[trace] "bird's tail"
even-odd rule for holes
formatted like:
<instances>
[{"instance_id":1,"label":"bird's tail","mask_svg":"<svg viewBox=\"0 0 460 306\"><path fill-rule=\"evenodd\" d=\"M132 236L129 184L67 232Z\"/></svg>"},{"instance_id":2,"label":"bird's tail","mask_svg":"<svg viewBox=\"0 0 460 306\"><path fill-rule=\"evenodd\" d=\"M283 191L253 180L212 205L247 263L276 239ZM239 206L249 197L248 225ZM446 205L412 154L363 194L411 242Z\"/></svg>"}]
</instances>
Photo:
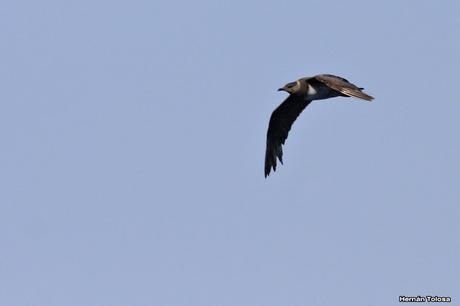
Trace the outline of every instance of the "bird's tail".
<instances>
[{"instance_id":1,"label":"bird's tail","mask_svg":"<svg viewBox=\"0 0 460 306\"><path fill-rule=\"evenodd\" d=\"M355 89L349 88L343 88L341 91L344 95L361 99L368 101L371 101L375 98L367 94L362 91L364 88Z\"/></svg>"}]
</instances>

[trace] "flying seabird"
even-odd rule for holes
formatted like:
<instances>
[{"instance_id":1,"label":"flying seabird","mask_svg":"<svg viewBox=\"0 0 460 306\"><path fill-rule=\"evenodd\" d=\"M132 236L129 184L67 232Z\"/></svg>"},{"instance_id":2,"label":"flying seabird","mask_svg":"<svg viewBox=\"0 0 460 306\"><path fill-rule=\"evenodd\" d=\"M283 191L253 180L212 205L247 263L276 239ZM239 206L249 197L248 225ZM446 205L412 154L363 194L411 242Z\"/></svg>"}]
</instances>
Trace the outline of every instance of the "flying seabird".
<instances>
[{"instance_id":1,"label":"flying seabird","mask_svg":"<svg viewBox=\"0 0 460 306\"><path fill-rule=\"evenodd\" d=\"M287 91L290 95L273 112L270 119L267 134L267 138L265 160L265 178L269 175L272 168L276 172L277 158L283 164L282 156L283 156L282 146L285 142L293 123L303 110L314 100L319 100L331 98L339 96L349 97L353 97L368 101L373 101L373 97L363 92L363 88L358 87L343 78L328 74L322 74L312 77L306 77L287 84L283 87L278 89L278 91Z\"/></svg>"}]
</instances>

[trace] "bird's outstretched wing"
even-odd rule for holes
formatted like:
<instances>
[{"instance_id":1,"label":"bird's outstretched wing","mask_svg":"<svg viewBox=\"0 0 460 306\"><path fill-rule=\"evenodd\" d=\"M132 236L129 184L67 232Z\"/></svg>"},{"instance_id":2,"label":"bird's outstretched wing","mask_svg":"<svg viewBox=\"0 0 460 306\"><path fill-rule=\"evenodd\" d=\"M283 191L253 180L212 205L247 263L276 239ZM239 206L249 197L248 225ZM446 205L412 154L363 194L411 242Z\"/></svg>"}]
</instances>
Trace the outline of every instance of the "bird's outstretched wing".
<instances>
[{"instance_id":1,"label":"bird's outstretched wing","mask_svg":"<svg viewBox=\"0 0 460 306\"><path fill-rule=\"evenodd\" d=\"M344 95L359 98L368 101L372 101L374 98L361 90L365 89L356 86L345 79L340 77L328 74L321 74L323 75L318 75L313 78L322 83L332 89Z\"/></svg>"},{"instance_id":2,"label":"bird's outstretched wing","mask_svg":"<svg viewBox=\"0 0 460 306\"><path fill-rule=\"evenodd\" d=\"M276 172L277 158L283 163L282 158L283 153L282 146L287 138L293 123L299 115L311 101L305 100L295 94L291 94L286 100L275 109L271 116L268 128L265 161L265 177L267 177L272 169Z\"/></svg>"}]
</instances>

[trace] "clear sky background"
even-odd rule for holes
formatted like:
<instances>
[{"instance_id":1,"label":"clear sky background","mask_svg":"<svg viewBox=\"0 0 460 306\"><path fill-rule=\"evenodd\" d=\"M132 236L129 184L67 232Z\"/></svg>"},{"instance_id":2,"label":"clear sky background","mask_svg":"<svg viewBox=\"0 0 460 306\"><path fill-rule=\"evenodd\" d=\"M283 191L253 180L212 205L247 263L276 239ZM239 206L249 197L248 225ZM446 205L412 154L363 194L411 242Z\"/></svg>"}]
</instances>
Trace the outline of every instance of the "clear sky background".
<instances>
[{"instance_id":1,"label":"clear sky background","mask_svg":"<svg viewBox=\"0 0 460 306\"><path fill-rule=\"evenodd\" d=\"M459 139L460 1L447 1L319 1L13 1L0 1L0 171L0 305L66 305L243 306L398 305L398 295L447 295L460 302L460 146ZM271 112L287 95L275 89L300 77L330 72L347 78L377 98L372 104L345 97L312 103L296 121L285 147L285 164L265 180L263 171L266 131Z\"/></svg>"}]
</instances>

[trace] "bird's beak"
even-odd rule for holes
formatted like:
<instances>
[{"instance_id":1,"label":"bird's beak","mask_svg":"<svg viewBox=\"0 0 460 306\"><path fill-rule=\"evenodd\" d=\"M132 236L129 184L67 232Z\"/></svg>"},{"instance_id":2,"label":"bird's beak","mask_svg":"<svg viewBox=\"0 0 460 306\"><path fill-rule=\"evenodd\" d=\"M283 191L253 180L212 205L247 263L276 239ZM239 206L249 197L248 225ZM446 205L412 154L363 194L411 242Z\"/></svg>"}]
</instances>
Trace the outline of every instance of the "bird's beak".
<instances>
[{"instance_id":1,"label":"bird's beak","mask_svg":"<svg viewBox=\"0 0 460 306\"><path fill-rule=\"evenodd\" d=\"M284 88L280 88L276 91L285 91L287 90L283 87Z\"/></svg>"}]
</instances>

